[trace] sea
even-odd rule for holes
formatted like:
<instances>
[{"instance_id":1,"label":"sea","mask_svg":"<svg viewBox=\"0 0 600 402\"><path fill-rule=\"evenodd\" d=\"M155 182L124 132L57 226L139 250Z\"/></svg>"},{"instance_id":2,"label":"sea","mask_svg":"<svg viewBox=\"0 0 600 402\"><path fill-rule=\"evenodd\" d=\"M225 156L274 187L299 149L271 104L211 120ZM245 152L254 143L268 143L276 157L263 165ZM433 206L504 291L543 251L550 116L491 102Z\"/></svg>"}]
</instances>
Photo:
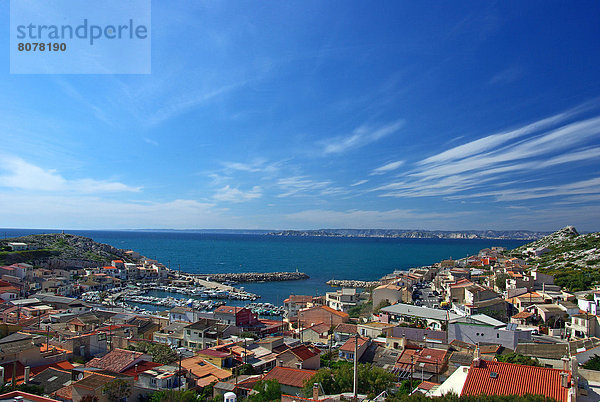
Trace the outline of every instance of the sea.
<instances>
[{"instance_id":1,"label":"sea","mask_svg":"<svg viewBox=\"0 0 600 402\"><path fill-rule=\"evenodd\" d=\"M394 271L429 265L450 258L456 259L471 255L486 247L501 246L511 250L528 242L523 240L465 239L409 239L387 238L272 236L265 234L252 234L212 233L188 231L99 231L69 230L68 233L92 238L96 242L109 244L117 248L134 250L147 257L155 259L172 269L184 272L209 274L214 273L297 271L306 273L311 278L304 280L279 282L243 283L235 285L262 297L258 301L281 305L289 295L322 295L333 289L325 283L331 279L377 280ZM0 229L2 237L14 237L33 234L62 232L58 230L37 229ZM153 296L165 296L165 292L153 291ZM247 302L232 302L227 304L239 305Z\"/></svg>"}]
</instances>

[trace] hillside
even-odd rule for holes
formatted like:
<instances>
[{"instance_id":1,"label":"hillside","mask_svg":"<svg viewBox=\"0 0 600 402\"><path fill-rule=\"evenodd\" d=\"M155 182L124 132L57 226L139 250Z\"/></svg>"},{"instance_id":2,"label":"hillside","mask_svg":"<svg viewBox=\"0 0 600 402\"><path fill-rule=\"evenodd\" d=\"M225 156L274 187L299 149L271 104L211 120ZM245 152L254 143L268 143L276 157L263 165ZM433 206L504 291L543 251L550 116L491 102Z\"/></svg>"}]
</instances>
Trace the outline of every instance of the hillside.
<instances>
[{"instance_id":1,"label":"hillside","mask_svg":"<svg viewBox=\"0 0 600 402\"><path fill-rule=\"evenodd\" d=\"M560 230L533 242L520 247L513 251L517 254L524 253L527 248L532 248L536 249L542 247L548 248L550 251L537 258L531 257L525 257L526 261L533 266L537 266L540 271L554 275L556 284L567 288L573 291L586 290L600 283L600 232L585 234L579 234L575 228L570 225Z\"/></svg>"},{"instance_id":2,"label":"hillside","mask_svg":"<svg viewBox=\"0 0 600 402\"><path fill-rule=\"evenodd\" d=\"M389 229L320 229L303 231L293 230L288 230L268 233L268 235L277 236L312 236L335 237L369 237L392 238L415 238L438 239L502 239L531 240L538 239L549 233L546 232L516 231L473 230L471 231L439 231L417 230Z\"/></svg>"},{"instance_id":3,"label":"hillside","mask_svg":"<svg viewBox=\"0 0 600 402\"><path fill-rule=\"evenodd\" d=\"M132 260L121 250L109 245L96 242L90 238L68 234L47 234L31 235L13 238L9 238L0 240L0 265L7 265L22 262L40 265L52 260L75 261L94 263L107 263L114 259L121 259L125 261ZM27 243L29 250L24 251L10 251L9 242Z\"/></svg>"}]
</instances>

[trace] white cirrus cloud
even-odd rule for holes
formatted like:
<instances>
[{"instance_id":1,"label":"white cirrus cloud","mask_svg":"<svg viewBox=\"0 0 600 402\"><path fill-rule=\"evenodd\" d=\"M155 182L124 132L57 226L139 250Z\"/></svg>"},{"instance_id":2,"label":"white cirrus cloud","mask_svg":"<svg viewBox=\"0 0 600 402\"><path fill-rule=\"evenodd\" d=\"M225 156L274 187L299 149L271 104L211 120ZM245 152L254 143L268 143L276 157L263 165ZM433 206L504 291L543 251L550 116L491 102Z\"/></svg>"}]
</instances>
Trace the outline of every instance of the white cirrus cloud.
<instances>
[{"instance_id":1,"label":"white cirrus cloud","mask_svg":"<svg viewBox=\"0 0 600 402\"><path fill-rule=\"evenodd\" d=\"M371 143L379 140L399 130L404 125L404 121L400 120L395 122L389 123L381 126L375 127L364 125L359 127L352 131L351 135L338 136L322 142L321 141L322 151L324 155L341 153L370 144Z\"/></svg>"},{"instance_id":2,"label":"white cirrus cloud","mask_svg":"<svg viewBox=\"0 0 600 402\"><path fill-rule=\"evenodd\" d=\"M260 186L254 186L251 190L247 191L243 191L233 187L227 185L217 190L217 191L212 198L218 201L235 202L243 202L255 199L262 198L262 190Z\"/></svg>"},{"instance_id":3,"label":"white cirrus cloud","mask_svg":"<svg viewBox=\"0 0 600 402\"><path fill-rule=\"evenodd\" d=\"M291 177L278 179L276 183L283 192L277 196L280 197L287 197L303 193L309 193L317 191L322 192L326 190L332 183L331 181L327 180L321 181L317 181L310 179L305 176L295 176Z\"/></svg>"},{"instance_id":4,"label":"white cirrus cloud","mask_svg":"<svg viewBox=\"0 0 600 402\"><path fill-rule=\"evenodd\" d=\"M22 190L35 191L47 191L62 192L85 193L120 192L139 192L142 187L134 187L118 182L106 180L97 180L89 178L79 179L66 179L55 170L49 169L44 169L28 162L18 157L10 156L0 156L0 170L5 171L0 176L0 187L4 187Z\"/></svg>"},{"instance_id":5,"label":"white cirrus cloud","mask_svg":"<svg viewBox=\"0 0 600 402\"><path fill-rule=\"evenodd\" d=\"M370 175L377 175L384 174L397 169L404 164L404 161L394 161L396 162L391 162L381 166L375 169L374 168Z\"/></svg>"}]
</instances>

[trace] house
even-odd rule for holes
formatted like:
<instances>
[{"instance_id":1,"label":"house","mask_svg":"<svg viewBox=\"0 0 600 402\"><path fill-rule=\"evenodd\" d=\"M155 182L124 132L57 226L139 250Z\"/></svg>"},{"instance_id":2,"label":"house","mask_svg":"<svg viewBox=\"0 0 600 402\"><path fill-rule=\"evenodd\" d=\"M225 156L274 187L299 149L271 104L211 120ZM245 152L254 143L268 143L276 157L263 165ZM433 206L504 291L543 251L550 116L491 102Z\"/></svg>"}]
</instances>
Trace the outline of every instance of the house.
<instances>
[{"instance_id":1,"label":"house","mask_svg":"<svg viewBox=\"0 0 600 402\"><path fill-rule=\"evenodd\" d=\"M357 335L357 326L354 324L341 323L335 327L334 332L334 340L337 342L344 342L348 340L352 336Z\"/></svg>"},{"instance_id":2,"label":"house","mask_svg":"<svg viewBox=\"0 0 600 402\"><path fill-rule=\"evenodd\" d=\"M290 321L295 321L299 310L312 306L312 296L300 295L291 295L286 299L284 301L284 307L286 318Z\"/></svg>"},{"instance_id":3,"label":"house","mask_svg":"<svg viewBox=\"0 0 600 402\"><path fill-rule=\"evenodd\" d=\"M345 360L350 361L354 361L355 351L357 354L357 359L359 360L370 344L371 342L370 338L354 336L348 339L338 350L339 358Z\"/></svg>"},{"instance_id":4,"label":"house","mask_svg":"<svg viewBox=\"0 0 600 402\"><path fill-rule=\"evenodd\" d=\"M403 302L407 303L412 301L412 292L408 288L399 286L392 284L385 284L387 285L382 285L375 288L372 293L373 301L373 307L376 308L381 305L382 302L387 302L389 305L394 304L399 302Z\"/></svg>"},{"instance_id":5,"label":"house","mask_svg":"<svg viewBox=\"0 0 600 402\"><path fill-rule=\"evenodd\" d=\"M230 333L226 333L231 326L229 325L221 324L220 321L206 318L202 318L196 322L185 327L183 333L183 344L190 349L197 350L208 348L217 344L217 339L229 337Z\"/></svg>"},{"instance_id":6,"label":"house","mask_svg":"<svg viewBox=\"0 0 600 402\"><path fill-rule=\"evenodd\" d=\"M194 323L200 319L200 312L192 308L188 307L177 306L169 310L169 322L180 321L184 321L190 323Z\"/></svg>"},{"instance_id":7,"label":"house","mask_svg":"<svg viewBox=\"0 0 600 402\"><path fill-rule=\"evenodd\" d=\"M87 368L95 368L103 370L109 370L116 373L121 373L130 368L144 361L152 361L151 356L144 354L144 353L117 348L100 358L95 358L89 361L86 365Z\"/></svg>"},{"instance_id":8,"label":"house","mask_svg":"<svg viewBox=\"0 0 600 402\"><path fill-rule=\"evenodd\" d=\"M381 335L386 333L387 330L390 330L396 326L388 323L376 322L369 322L362 324L357 324L357 331L360 336L364 336L372 338L376 338L381 336Z\"/></svg>"},{"instance_id":9,"label":"house","mask_svg":"<svg viewBox=\"0 0 600 402\"><path fill-rule=\"evenodd\" d=\"M330 326L324 323L320 323L311 326L307 328L300 331L300 339L305 342L309 342L316 343L316 342L327 343L329 338L329 334Z\"/></svg>"},{"instance_id":10,"label":"house","mask_svg":"<svg viewBox=\"0 0 600 402\"><path fill-rule=\"evenodd\" d=\"M187 371L192 380L196 382L196 386L202 388L216 381L222 381L232 377L232 373L229 371L216 366L198 355L193 357L181 360L181 367Z\"/></svg>"},{"instance_id":11,"label":"house","mask_svg":"<svg viewBox=\"0 0 600 402\"><path fill-rule=\"evenodd\" d=\"M316 372L312 370L297 369L282 367L275 367L262 377L263 381L276 380L280 385L282 394L293 395L300 394L304 385ZM247 395L257 381L261 380L260 377L252 377L245 381L239 382L237 386L240 391L241 396Z\"/></svg>"},{"instance_id":12,"label":"house","mask_svg":"<svg viewBox=\"0 0 600 402\"><path fill-rule=\"evenodd\" d=\"M496 395L523 395L527 394L540 395L559 401L571 401L571 396L575 397L576 385L571 385L571 373L568 371L555 369L521 365L501 362L475 359L468 370L461 392L459 396Z\"/></svg>"},{"instance_id":13,"label":"house","mask_svg":"<svg viewBox=\"0 0 600 402\"><path fill-rule=\"evenodd\" d=\"M73 357L82 357L86 359L106 353L107 349L107 337L105 333L97 332L70 337L59 343L60 347L70 351L73 353Z\"/></svg>"},{"instance_id":14,"label":"house","mask_svg":"<svg viewBox=\"0 0 600 402\"><path fill-rule=\"evenodd\" d=\"M145 390L151 391L172 390L187 390L186 371L183 367L180 371L177 367L166 365L155 367L142 372L138 373L138 378L136 382L136 386Z\"/></svg>"},{"instance_id":15,"label":"house","mask_svg":"<svg viewBox=\"0 0 600 402\"><path fill-rule=\"evenodd\" d=\"M331 326L346 322L350 319L347 313L335 310L328 306L315 306L298 311L298 318L299 324L303 327L308 327L319 323L323 323Z\"/></svg>"},{"instance_id":16,"label":"house","mask_svg":"<svg viewBox=\"0 0 600 402\"><path fill-rule=\"evenodd\" d=\"M330 307L335 310L341 311L347 313L350 309L358 304L358 296L357 292L355 288L344 288L331 292L326 292L326 305Z\"/></svg>"},{"instance_id":17,"label":"house","mask_svg":"<svg viewBox=\"0 0 600 402\"><path fill-rule=\"evenodd\" d=\"M442 328L442 324L446 323L450 320L458 318L460 316L451 312L443 310L400 303L395 304L381 309L380 317L380 321L385 322L405 322L417 319L420 320L426 320L428 328L439 330Z\"/></svg>"},{"instance_id":18,"label":"house","mask_svg":"<svg viewBox=\"0 0 600 402\"><path fill-rule=\"evenodd\" d=\"M299 345L289 349L277 355L276 358L279 366L283 367L316 370L320 369L320 351L315 348L310 348L305 345Z\"/></svg>"},{"instance_id":19,"label":"house","mask_svg":"<svg viewBox=\"0 0 600 402\"><path fill-rule=\"evenodd\" d=\"M17 242L9 242L8 245L11 249L13 251L23 251L28 250L28 246L27 243Z\"/></svg>"},{"instance_id":20,"label":"house","mask_svg":"<svg viewBox=\"0 0 600 402\"><path fill-rule=\"evenodd\" d=\"M592 314L584 313L580 313L571 316L571 320L565 324L565 327L567 334L574 338L586 338L596 336L598 333L598 316Z\"/></svg>"},{"instance_id":21,"label":"house","mask_svg":"<svg viewBox=\"0 0 600 402\"><path fill-rule=\"evenodd\" d=\"M35 375L35 376L29 383L33 385L43 386L45 395L51 395L60 389L71 384L72 380L72 376L71 371L50 367Z\"/></svg>"},{"instance_id":22,"label":"house","mask_svg":"<svg viewBox=\"0 0 600 402\"><path fill-rule=\"evenodd\" d=\"M446 370L447 360L449 355L448 351L444 349L424 348L418 348L410 347L403 350L396 365L396 370L400 373L402 378L411 377L423 380L429 380L434 376L439 377L440 374Z\"/></svg>"},{"instance_id":23,"label":"house","mask_svg":"<svg viewBox=\"0 0 600 402\"><path fill-rule=\"evenodd\" d=\"M110 402L103 390L106 385L116 380L124 380L132 390L134 386L134 377L124 375L95 372L87 371L83 373L83 378L70 384L72 395L72 401L80 401L85 398L88 400L94 400L98 402ZM133 394L130 399L134 399Z\"/></svg>"},{"instance_id":24,"label":"house","mask_svg":"<svg viewBox=\"0 0 600 402\"><path fill-rule=\"evenodd\" d=\"M20 391L13 391L0 395L0 401L12 401L33 402L59 402L59 400L49 398Z\"/></svg>"},{"instance_id":25,"label":"house","mask_svg":"<svg viewBox=\"0 0 600 402\"><path fill-rule=\"evenodd\" d=\"M214 311L214 318L225 324L232 325L242 328L255 326L259 324L258 315L247 308L243 307L221 306Z\"/></svg>"},{"instance_id":26,"label":"house","mask_svg":"<svg viewBox=\"0 0 600 402\"><path fill-rule=\"evenodd\" d=\"M158 331L154 332L153 336L153 340L156 342L165 344L174 347L180 347L184 346L185 342L184 337L184 329L190 324L187 322L176 321L164 327Z\"/></svg>"},{"instance_id":27,"label":"house","mask_svg":"<svg viewBox=\"0 0 600 402\"><path fill-rule=\"evenodd\" d=\"M527 341L531 340L531 332L518 329L515 324L506 324L491 317L482 314L458 318L450 321L448 327L448 341L457 340L473 344L483 343L498 344L513 350L519 342Z\"/></svg>"}]
</instances>

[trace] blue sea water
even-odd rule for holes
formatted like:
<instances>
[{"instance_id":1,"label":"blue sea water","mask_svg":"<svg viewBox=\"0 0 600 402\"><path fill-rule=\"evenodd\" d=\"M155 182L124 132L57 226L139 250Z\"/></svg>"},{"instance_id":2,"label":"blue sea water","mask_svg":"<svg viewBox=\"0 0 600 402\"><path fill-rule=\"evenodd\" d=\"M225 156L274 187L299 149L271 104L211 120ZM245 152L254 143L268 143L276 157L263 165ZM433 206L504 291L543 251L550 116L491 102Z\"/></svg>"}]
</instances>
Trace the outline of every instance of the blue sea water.
<instances>
[{"instance_id":1,"label":"blue sea water","mask_svg":"<svg viewBox=\"0 0 600 402\"><path fill-rule=\"evenodd\" d=\"M502 246L511 249L527 242L516 240L411 239L307 237L284 237L263 235L203 233L184 231L84 231L70 230L69 233L90 237L95 241L108 244L121 249L132 249L150 258L154 258L172 268L193 273L259 272L299 270L309 275L310 279L298 281L238 284L248 291L261 295L261 301L280 305L290 294L321 295L332 289L324 283L331 279L375 280L398 269L404 270L414 267L427 265L449 258L461 258L487 247ZM29 234L59 232L55 230L11 229L0 229L0 235L11 237Z\"/></svg>"}]
</instances>

